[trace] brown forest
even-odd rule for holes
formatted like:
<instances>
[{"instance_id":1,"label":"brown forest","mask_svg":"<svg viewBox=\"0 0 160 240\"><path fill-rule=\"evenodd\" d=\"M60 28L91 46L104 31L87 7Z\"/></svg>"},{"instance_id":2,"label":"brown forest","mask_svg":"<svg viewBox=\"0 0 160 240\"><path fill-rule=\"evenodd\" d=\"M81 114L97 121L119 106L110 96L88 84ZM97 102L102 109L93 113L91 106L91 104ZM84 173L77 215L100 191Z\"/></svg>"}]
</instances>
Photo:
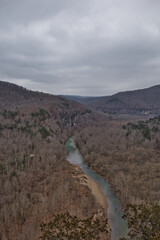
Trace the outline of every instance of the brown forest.
<instances>
[{"instance_id":1,"label":"brown forest","mask_svg":"<svg viewBox=\"0 0 160 240\"><path fill-rule=\"evenodd\" d=\"M71 136L75 136L76 143L83 156L86 163L108 181L118 195L124 208L127 203L139 203L149 201L159 203L160 195L160 118L158 117L148 120L141 120L130 117L130 120L113 119L106 114L98 113L76 102L47 94L29 91L16 85L0 82L0 193L0 240L26 240L30 239L37 240L41 234L40 224L49 222L58 213L63 213L67 211L72 215L82 218L97 216L102 218L106 217L103 206L97 200L88 185L84 184L82 177L83 173L79 168L72 165L66 161L65 141ZM110 239L109 233L105 239Z\"/></svg>"},{"instance_id":2,"label":"brown forest","mask_svg":"<svg viewBox=\"0 0 160 240\"><path fill-rule=\"evenodd\" d=\"M88 127L80 131L76 136L77 144L85 159L89 166L103 176L106 180L110 182L118 194L124 207L128 203L139 203L143 201L147 201L158 202L160 198L160 122L160 118L155 118L148 121L140 121L137 123L128 123L113 121L108 121L104 123L103 127Z\"/></svg>"}]
</instances>

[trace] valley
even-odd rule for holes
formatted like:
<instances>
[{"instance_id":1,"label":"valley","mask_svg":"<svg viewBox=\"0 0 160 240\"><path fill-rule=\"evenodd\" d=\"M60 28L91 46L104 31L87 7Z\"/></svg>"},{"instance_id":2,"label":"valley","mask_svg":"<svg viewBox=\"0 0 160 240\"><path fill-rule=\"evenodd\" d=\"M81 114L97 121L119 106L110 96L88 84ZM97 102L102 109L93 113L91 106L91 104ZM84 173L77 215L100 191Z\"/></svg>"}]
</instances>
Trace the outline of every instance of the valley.
<instances>
[{"instance_id":1,"label":"valley","mask_svg":"<svg viewBox=\"0 0 160 240\"><path fill-rule=\"evenodd\" d=\"M136 90L132 91L120 92L111 96L96 97L92 97L70 96L64 96L65 98L73 100L86 105L91 108L105 113L117 115L116 114L124 115L123 114L131 116L141 116L153 117L160 114L160 85L157 85L152 87L144 89Z\"/></svg>"},{"instance_id":2,"label":"valley","mask_svg":"<svg viewBox=\"0 0 160 240\"><path fill-rule=\"evenodd\" d=\"M68 140L66 144L66 148L68 149L68 153L67 160L72 163L72 164L77 165L81 168L86 175L90 177L91 181L96 183L97 185L94 189L95 194L96 198L98 197L107 215L110 227L111 227L111 239L114 240L118 240L122 237L126 237L127 236L128 228L127 223L123 218L123 210L119 201L116 195L110 185L99 175L94 172L88 168L88 166L84 163L83 158L76 146L73 137ZM104 200L106 201L108 205L108 210L107 208L104 204Z\"/></svg>"},{"instance_id":3,"label":"valley","mask_svg":"<svg viewBox=\"0 0 160 240\"><path fill-rule=\"evenodd\" d=\"M108 205L105 205L105 200L102 193L94 182L83 173L82 169L67 161L67 152L64 145L69 137L74 136L76 145L83 157L85 165L109 183L119 199L123 209L129 204L144 204L150 202L154 204L160 204L160 142L159 95L153 96L153 100L157 99L157 103L149 101L148 105L142 107L142 102L136 97L140 107L136 109L150 109L154 103L155 105L154 111L139 114L133 105L130 115L130 110L122 111L120 107L116 104L117 109L112 105L113 112L107 109L91 106L89 102L84 104L62 97L44 93L31 91L10 83L0 82L0 240L38 240L42 234L40 224L51 222L56 214L63 214L68 211L70 215L83 219L94 216L105 219ZM110 227L108 224L108 235L102 236L101 240L107 240L111 239ZM142 99L145 94L137 92Z\"/></svg>"}]
</instances>

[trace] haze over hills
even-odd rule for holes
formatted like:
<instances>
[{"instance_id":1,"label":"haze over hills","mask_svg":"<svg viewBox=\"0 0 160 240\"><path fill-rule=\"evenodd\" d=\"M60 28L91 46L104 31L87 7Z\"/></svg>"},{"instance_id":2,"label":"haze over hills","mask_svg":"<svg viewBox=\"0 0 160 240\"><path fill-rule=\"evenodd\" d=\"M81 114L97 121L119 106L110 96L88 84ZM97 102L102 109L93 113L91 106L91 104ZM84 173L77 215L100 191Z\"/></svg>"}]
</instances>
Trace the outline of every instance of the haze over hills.
<instances>
[{"instance_id":1,"label":"haze over hills","mask_svg":"<svg viewBox=\"0 0 160 240\"><path fill-rule=\"evenodd\" d=\"M115 94L111 96L96 97L92 97L70 96L63 96L65 97L87 105L92 108L101 111L109 113L129 114L142 115L156 115L160 114L160 85L157 85L152 87L144 89L122 92Z\"/></svg>"}]
</instances>

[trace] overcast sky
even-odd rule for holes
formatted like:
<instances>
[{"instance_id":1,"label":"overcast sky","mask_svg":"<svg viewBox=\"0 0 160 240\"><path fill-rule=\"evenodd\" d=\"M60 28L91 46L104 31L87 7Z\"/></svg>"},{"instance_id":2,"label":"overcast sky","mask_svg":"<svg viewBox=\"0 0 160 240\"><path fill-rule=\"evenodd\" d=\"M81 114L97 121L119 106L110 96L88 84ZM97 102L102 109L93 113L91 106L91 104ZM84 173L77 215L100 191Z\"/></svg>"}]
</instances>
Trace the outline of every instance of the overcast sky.
<instances>
[{"instance_id":1,"label":"overcast sky","mask_svg":"<svg viewBox=\"0 0 160 240\"><path fill-rule=\"evenodd\" d=\"M12 82L30 89L59 94L86 95L91 96L109 95L121 91L129 90L148 87L153 85L160 84L160 0L51 0L0 0L0 79L6 81Z\"/></svg>"}]
</instances>

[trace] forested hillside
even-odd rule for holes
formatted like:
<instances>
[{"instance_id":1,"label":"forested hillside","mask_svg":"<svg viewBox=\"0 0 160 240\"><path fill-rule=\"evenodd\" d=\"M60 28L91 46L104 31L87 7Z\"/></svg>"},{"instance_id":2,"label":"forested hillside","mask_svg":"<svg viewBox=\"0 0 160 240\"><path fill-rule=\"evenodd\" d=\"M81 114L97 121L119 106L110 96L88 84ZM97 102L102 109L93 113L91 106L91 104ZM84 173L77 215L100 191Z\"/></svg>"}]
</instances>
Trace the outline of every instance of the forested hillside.
<instances>
[{"instance_id":1,"label":"forested hillside","mask_svg":"<svg viewBox=\"0 0 160 240\"><path fill-rule=\"evenodd\" d=\"M56 213L63 213L67 211L71 214L81 218L93 216L100 212L104 215L104 209L100 205L92 194L90 189L85 182L80 182L81 170L73 166L66 161L66 154L64 146L65 142L70 135L87 125L90 125L96 117L92 112L85 107L74 102L50 95L36 92L29 91L21 87L7 83L0 82L0 144L0 234L0 239L19 240L38 239L41 234L40 224L49 222Z\"/></svg>"},{"instance_id":2,"label":"forested hillside","mask_svg":"<svg viewBox=\"0 0 160 240\"><path fill-rule=\"evenodd\" d=\"M76 136L76 141L80 150L83 154L85 160L90 167L96 171L111 183L119 196L124 207L128 203L139 203L143 201L159 202L160 198L160 121L159 116L147 121L142 121L129 123L114 121L107 121L103 126L93 127L88 127L80 131Z\"/></svg>"},{"instance_id":3,"label":"forested hillside","mask_svg":"<svg viewBox=\"0 0 160 240\"><path fill-rule=\"evenodd\" d=\"M65 143L70 136L75 136L76 143L88 166L105 178L111 185L113 189L117 194L124 208L128 204L145 204L150 202L159 204L160 194L160 121L159 116L143 121L135 117L131 117L129 122L120 118L111 118L106 114L102 113L98 113L81 104L64 98L42 93L30 91L12 84L0 82L0 235L0 240L27 240L29 239L38 240L40 235L42 235L40 224L42 224L43 239L47 240L46 235L49 229L54 231L54 225L48 223L58 218L60 226L64 223L66 217L70 219L78 226L77 230L68 232L69 236L76 234L77 238L87 235L80 233L85 230L84 222L89 225L87 234L91 236L95 233L92 227L92 222L102 230L99 220L105 227L105 238L102 231L103 240L110 239L110 232L106 220L106 214L103 206L96 196L95 190L89 179L85 176L80 168L69 163L66 159ZM159 234L156 225L155 234ZM131 230L136 231L134 224ZM160 214L158 209L156 214ZM148 221L147 218L141 220ZM130 220L130 211L128 214ZM139 209L139 205L135 208ZM57 214L61 214L59 218ZM101 234L94 237L101 236Z\"/></svg>"},{"instance_id":4,"label":"forested hillside","mask_svg":"<svg viewBox=\"0 0 160 240\"><path fill-rule=\"evenodd\" d=\"M132 91L121 92L113 95L112 96L96 97L91 97L69 96L66 98L72 99L76 101L84 104L87 105L92 108L106 113L115 114L126 114L135 115L148 116L152 116L159 115L160 113L160 85L158 85L150 88Z\"/></svg>"}]
</instances>

